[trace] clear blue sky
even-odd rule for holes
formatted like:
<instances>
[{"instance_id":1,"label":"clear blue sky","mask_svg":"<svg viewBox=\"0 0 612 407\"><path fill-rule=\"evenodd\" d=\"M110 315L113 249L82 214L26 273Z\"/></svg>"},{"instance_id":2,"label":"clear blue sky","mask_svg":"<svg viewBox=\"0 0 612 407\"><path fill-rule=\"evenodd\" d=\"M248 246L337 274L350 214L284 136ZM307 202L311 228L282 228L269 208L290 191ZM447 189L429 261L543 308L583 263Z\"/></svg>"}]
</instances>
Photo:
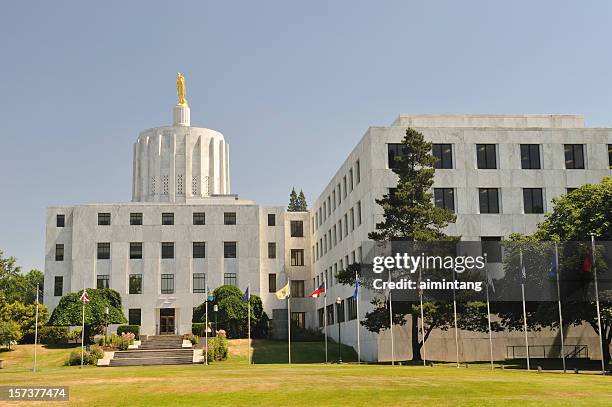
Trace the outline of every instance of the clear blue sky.
<instances>
[{"instance_id":1,"label":"clear blue sky","mask_svg":"<svg viewBox=\"0 0 612 407\"><path fill-rule=\"evenodd\" d=\"M302 188L312 202L369 125L388 125L399 113L582 113L590 127L612 127L611 2L512 1L508 2L350 1L287 1L169 2L159 6L149 2L4 2L0 14L0 250L17 257L25 269L44 267L45 207L55 205L131 200L132 144L142 129L170 123L175 96L175 72L185 72L193 125L221 130L231 146L232 192L267 205L285 205L291 187Z\"/></svg>"}]
</instances>

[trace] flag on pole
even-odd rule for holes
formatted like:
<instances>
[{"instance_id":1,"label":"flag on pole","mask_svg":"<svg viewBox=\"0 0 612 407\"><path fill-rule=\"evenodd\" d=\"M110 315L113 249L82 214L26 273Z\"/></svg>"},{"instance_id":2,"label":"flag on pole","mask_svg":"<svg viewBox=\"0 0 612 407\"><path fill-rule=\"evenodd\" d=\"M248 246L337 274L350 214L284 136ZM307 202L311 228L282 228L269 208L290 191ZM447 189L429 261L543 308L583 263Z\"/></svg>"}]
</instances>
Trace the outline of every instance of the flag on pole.
<instances>
[{"instance_id":1,"label":"flag on pole","mask_svg":"<svg viewBox=\"0 0 612 407\"><path fill-rule=\"evenodd\" d=\"M287 284L276 292L275 294L278 299L281 300L287 299L290 295L289 281Z\"/></svg>"},{"instance_id":2,"label":"flag on pole","mask_svg":"<svg viewBox=\"0 0 612 407\"><path fill-rule=\"evenodd\" d=\"M207 301L210 302L214 301L214 296L210 290L208 288L207 293Z\"/></svg>"},{"instance_id":3,"label":"flag on pole","mask_svg":"<svg viewBox=\"0 0 612 407\"><path fill-rule=\"evenodd\" d=\"M358 279L356 279L355 282L355 287L353 297L356 302L358 299L358 292L360 285L360 283Z\"/></svg>"},{"instance_id":4,"label":"flag on pole","mask_svg":"<svg viewBox=\"0 0 612 407\"><path fill-rule=\"evenodd\" d=\"M250 288L251 287L247 287L247 288L244 293L242 297L242 300L248 302L250 298L250 292L249 294Z\"/></svg>"},{"instance_id":5,"label":"flag on pole","mask_svg":"<svg viewBox=\"0 0 612 407\"><path fill-rule=\"evenodd\" d=\"M325 283L322 283L319 287L312 292L308 297L315 298L315 299L319 297L324 293L326 292L325 287Z\"/></svg>"},{"instance_id":6,"label":"flag on pole","mask_svg":"<svg viewBox=\"0 0 612 407\"><path fill-rule=\"evenodd\" d=\"M557 277L558 267L556 259L556 256L553 254L550 261L548 273L548 277L551 279L556 279Z\"/></svg>"},{"instance_id":7,"label":"flag on pole","mask_svg":"<svg viewBox=\"0 0 612 407\"><path fill-rule=\"evenodd\" d=\"M583 261L582 268L583 272L587 273L591 272L593 267L592 255L591 250L587 251L586 255Z\"/></svg>"}]
</instances>

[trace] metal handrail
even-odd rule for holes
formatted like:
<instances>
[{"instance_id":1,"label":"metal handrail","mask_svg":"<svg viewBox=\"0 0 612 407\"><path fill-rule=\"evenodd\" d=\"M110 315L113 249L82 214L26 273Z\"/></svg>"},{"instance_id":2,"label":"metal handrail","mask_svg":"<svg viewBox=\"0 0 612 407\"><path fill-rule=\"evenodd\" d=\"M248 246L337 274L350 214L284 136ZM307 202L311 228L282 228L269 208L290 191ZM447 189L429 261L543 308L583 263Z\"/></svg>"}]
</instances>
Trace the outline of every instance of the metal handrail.
<instances>
[{"instance_id":1,"label":"metal handrail","mask_svg":"<svg viewBox=\"0 0 612 407\"><path fill-rule=\"evenodd\" d=\"M533 358L561 358L562 354L561 345L529 345L529 355ZM564 345L563 352L566 358L589 358L588 345L580 344L576 344L574 345ZM525 358L527 354L525 345L507 345L507 359Z\"/></svg>"}]
</instances>

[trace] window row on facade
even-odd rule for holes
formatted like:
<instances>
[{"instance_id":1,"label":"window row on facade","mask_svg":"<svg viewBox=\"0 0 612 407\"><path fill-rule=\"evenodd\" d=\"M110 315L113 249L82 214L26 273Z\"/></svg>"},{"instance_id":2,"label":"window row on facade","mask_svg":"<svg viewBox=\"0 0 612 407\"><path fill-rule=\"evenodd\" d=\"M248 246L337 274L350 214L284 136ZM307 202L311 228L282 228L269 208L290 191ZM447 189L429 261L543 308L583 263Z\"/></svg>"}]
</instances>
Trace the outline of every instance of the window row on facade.
<instances>
[{"instance_id":1,"label":"window row on facade","mask_svg":"<svg viewBox=\"0 0 612 407\"><path fill-rule=\"evenodd\" d=\"M314 211L314 215L311 219L312 226L311 229L314 233L340 205L343 199L346 199L353 190L361 181L361 166L359 158L352 167L350 167L348 172L336 186L318 208Z\"/></svg>"},{"instance_id":2,"label":"window row on facade","mask_svg":"<svg viewBox=\"0 0 612 407\"><path fill-rule=\"evenodd\" d=\"M343 270L351 264L361 262L362 258L362 249L361 246L346 255L337 262L332 265L321 272L313 278L313 287L318 287L324 284L328 287L331 287L337 284L337 273Z\"/></svg>"},{"instance_id":3,"label":"window row on facade","mask_svg":"<svg viewBox=\"0 0 612 407\"><path fill-rule=\"evenodd\" d=\"M336 323L340 323L357 319L357 306L355 297L351 296L340 300L339 303L330 304L325 308L321 308L317 309L318 323L319 328L323 328L326 321L328 325L333 325Z\"/></svg>"},{"instance_id":4,"label":"window row on facade","mask_svg":"<svg viewBox=\"0 0 612 407\"><path fill-rule=\"evenodd\" d=\"M498 144L475 144L476 164L475 168L480 169L499 169L498 156ZM540 144L520 144L520 168L525 170L534 169L542 169L542 157ZM585 169L586 165L585 144L564 144L565 169ZM432 146L432 153L436 160L433 168L440 169L451 169L455 168L453 160L453 144L447 143L434 143ZM391 169L396 168L398 164L396 157L401 157L407 153L405 144L400 143L390 143L388 146L388 167ZM609 166L612 167L612 144L608 144L608 150Z\"/></svg>"},{"instance_id":5,"label":"window row on facade","mask_svg":"<svg viewBox=\"0 0 612 407\"><path fill-rule=\"evenodd\" d=\"M331 250L358 227L362 224L362 206L361 201L358 201L354 207L353 207L339 219L337 223L330 227L330 229L312 246L312 257L313 263L318 260Z\"/></svg>"}]
</instances>

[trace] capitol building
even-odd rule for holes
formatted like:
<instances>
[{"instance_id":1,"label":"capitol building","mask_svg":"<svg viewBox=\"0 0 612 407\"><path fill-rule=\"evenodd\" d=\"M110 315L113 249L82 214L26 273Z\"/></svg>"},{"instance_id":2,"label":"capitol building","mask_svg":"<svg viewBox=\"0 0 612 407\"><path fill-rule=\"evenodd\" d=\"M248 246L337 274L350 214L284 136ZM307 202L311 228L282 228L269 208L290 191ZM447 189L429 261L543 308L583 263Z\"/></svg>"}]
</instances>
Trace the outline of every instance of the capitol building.
<instances>
[{"instance_id":1,"label":"capitol building","mask_svg":"<svg viewBox=\"0 0 612 407\"><path fill-rule=\"evenodd\" d=\"M581 115L401 115L389 126L369 127L307 212L288 212L284 206L263 206L234 194L231 188L229 144L220 132L191 125L190 108L184 93L184 79L178 75L179 100L172 110L172 125L147 129L139 134L133 146L132 202L55 206L47 208L46 225L44 300L52 312L63 295L87 288L112 288L121 294L124 311L130 324L141 325L141 334L191 333L193 309L206 301L206 290L230 283L259 296L275 327L287 326L287 302L277 299L274 293L291 279L291 319L298 327L327 330L329 337L336 338L338 322L342 324L342 343L357 347L357 317L352 299L353 287L338 285L334 273L361 259L363 246L384 212L374 201L396 186L397 176L392 172L393 160L408 127L423 133L432 144L437 161L433 190L436 204L454 211L458 219L446 231L467 240L501 240L514 233L533 233L546 212L552 209L552 199L586 183L595 183L612 174L612 128L587 128ZM361 359L369 361L389 361L389 331L373 334L360 327ZM441 332L430 337L437 360L454 360L454 342L448 341L449 333ZM404 326L394 329L396 360L410 359L410 329ZM326 279L328 283L328 299L340 297L343 304L324 307L324 298L312 299L307 296ZM481 354L471 354L470 333L461 333L465 357L488 359L488 347ZM359 307L360 319L371 308L363 299ZM593 333L590 349L598 351L597 338ZM505 347L500 346L497 357L504 358ZM577 328L567 335L583 335ZM324 328L324 312L329 326Z\"/></svg>"}]
</instances>

